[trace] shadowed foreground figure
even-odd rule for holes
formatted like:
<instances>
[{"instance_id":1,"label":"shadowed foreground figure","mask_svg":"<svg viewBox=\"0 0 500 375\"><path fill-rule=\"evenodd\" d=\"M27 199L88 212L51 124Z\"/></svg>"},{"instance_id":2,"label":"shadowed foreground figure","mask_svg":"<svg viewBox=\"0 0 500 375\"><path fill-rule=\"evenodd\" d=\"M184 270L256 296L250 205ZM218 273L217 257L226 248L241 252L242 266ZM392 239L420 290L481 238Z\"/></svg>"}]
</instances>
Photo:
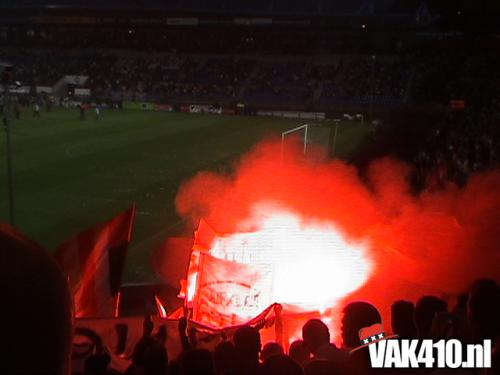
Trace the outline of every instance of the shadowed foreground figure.
<instances>
[{"instance_id":1,"label":"shadowed foreground figure","mask_svg":"<svg viewBox=\"0 0 500 375\"><path fill-rule=\"evenodd\" d=\"M493 347L492 350L492 367L487 374L500 374L500 287L499 283L491 279L480 279L473 283L471 288L467 305L467 314L472 330L473 341L480 342L485 339L491 339Z\"/></svg>"},{"instance_id":2,"label":"shadowed foreground figure","mask_svg":"<svg viewBox=\"0 0 500 375\"><path fill-rule=\"evenodd\" d=\"M467 314L472 328L475 341L487 339L494 340L500 338L500 286L496 281L489 279L476 280L472 286L467 306Z\"/></svg>"},{"instance_id":3,"label":"shadowed foreground figure","mask_svg":"<svg viewBox=\"0 0 500 375\"><path fill-rule=\"evenodd\" d=\"M298 364L302 366L308 361L310 357L310 353L303 340L297 340L293 342L292 342L289 348L289 354L290 358L297 362Z\"/></svg>"},{"instance_id":4,"label":"shadowed foreground figure","mask_svg":"<svg viewBox=\"0 0 500 375\"><path fill-rule=\"evenodd\" d=\"M143 331L141 339L137 343L134 348L131 360L132 362L125 372L125 375L164 375L167 373L168 365L168 355L161 337L166 334L160 332L160 339L152 335L154 325L150 317L151 316L145 316L143 322Z\"/></svg>"},{"instance_id":5,"label":"shadowed foreground figure","mask_svg":"<svg viewBox=\"0 0 500 375\"><path fill-rule=\"evenodd\" d=\"M307 363L304 369L305 375L330 375L334 374L337 375L341 375L346 374L345 364L336 363L328 360L318 359L319 360L314 360Z\"/></svg>"},{"instance_id":6,"label":"shadowed foreground figure","mask_svg":"<svg viewBox=\"0 0 500 375\"><path fill-rule=\"evenodd\" d=\"M418 335L420 339L425 339L430 338L432 323L435 316L438 313L447 311L447 306L446 302L434 296L424 296L419 299L416 304L414 314L414 318L417 331Z\"/></svg>"},{"instance_id":7,"label":"shadowed foreground figure","mask_svg":"<svg viewBox=\"0 0 500 375\"><path fill-rule=\"evenodd\" d=\"M380 314L374 306L366 302L354 302L347 305L343 310L342 327L341 327L344 346L351 350L357 348L361 345L359 337L359 330L377 323L383 323ZM367 347L351 352L348 360L347 367L351 373L362 374L372 373L368 350Z\"/></svg>"},{"instance_id":8,"label":"shadowed foreground figure","mask_svg":"<svg viewBox=\"0 0 500 375\"><path fill-rule=\"evenodd\" d=\"M343 310L342 329L342 335L344 346L350 349L353 349L360 346L359 331L361 329L382 322L380 314L376 308L372 304L365 302L354 302L347 305Z\"/></svg>"},{"instance_id":9,"label":"shadowed foreground figure","mask_svg":"<svg viewBox=\"0 0 500 375\"><path fill-rule=\"evenodd\" d=\"M304 344L310 351L313 356L313 359L320 359L327 360L338 363L344 362L347 358L346 353L339 349L333 344L330 341L330 335L328 327L320 319L311 319L302 327L302 333Z\"/></svg>"},{"instance_id":10,"label":"shadowed foreground figure","mask_svg":"<svg viewBox=\"0 0 500 375\"><path fill-rule=\"evenodd\" d=\"M38 245L5 224L0 224L0 288L3 300L9 303L2 310L2 339L5 344L1 356L12 365L10 373L18 375L48 374L55 375L65 375L69 374L72 333L72 301L69 289L65 278L53 259Z\"/></svg>"},{"instance_id":11,"label":"shadowed foreground figure","mask_svg":"<svg viewBox=\"0 0 500 375\"><path fill-rule=\"evenodd\" d=\"M275 342L270 342L265 344L261 351L260 356L261 361L263 362L272 357L277 355L281 355L284 354L283 347L282 349L281 345Z\"/></svg>"},{"instance_id":12,"label":"shadowed foreground figure","mask_svg":"<svg viewBox=\"0 0 500 375\"><path fill-rule=\"evenodd\" d=\"M259 373L259 355L261 348L261 339L259 331L252 327L248 326L244 326L237 329L234 335L233 339L237 361L238 373L244 375L251 375Z\"/></svg>"},{"instance_id":13,"label":"shadowed foreground figure","mask_svg":"<svg viewBox=\"0 0 500 375\"><path fill-rule=\"evenodd\" d=\"M283 354L278 354L272 356L266 360L263 364L261 368L260 374L265 375L304 375L302 368L294 361L287 356Z\"/></svg>"},{"instance_id":14,"label":"shadowed foreground figure","mask_svg":"<svg viewBox=\"0 0 500 375\"><path fill-rule=\"evenodd\" d=\"M212 359L212 355L209 350L201 349L191 349L181 355L179 371L179 375L215 375L215 371Z\"/></svg>"},{"instance_id":15,"label":"shadowed foreground figure","mask_svg":"<svg viewBox=\"0 0 500 375\"><path fill-rule=\"evenodd\" d=\"M397 335L401 339L407 339L416 338L416 330L414 322L414 306L412 302L400 300L393 303L391 307L391 321L392 329L393 333Z\"/></svg>"},{"instance_id":16,"label":"shadowed foreground figure","mask_svg":"<svg viewBox=\"0 0 500 375\"><path fill-rule=\"evenodd\" d=\"M223 341L216 346L214 353L214 364L217 375L237 375L236 364L235 352L235 348L232 342L228 341Z\"/></svg>"}]
</instances>

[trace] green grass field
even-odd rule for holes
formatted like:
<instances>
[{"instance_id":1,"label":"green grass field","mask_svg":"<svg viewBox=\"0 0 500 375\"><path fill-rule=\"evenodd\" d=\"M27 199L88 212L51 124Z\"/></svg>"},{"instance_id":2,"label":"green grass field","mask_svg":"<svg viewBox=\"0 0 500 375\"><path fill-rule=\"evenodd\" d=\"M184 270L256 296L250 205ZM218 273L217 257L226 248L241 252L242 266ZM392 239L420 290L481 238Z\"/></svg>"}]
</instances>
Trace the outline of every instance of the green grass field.
<instances>
[{"instance_id":1,"label":"green grass field","mask_svg":"<svg viewBox=\"0 0 500 375\"><path fill-rule=\"evenodd\" d=\"M182 223L175 211L174 201L180 183L202 170L229 170L231 164L267 134L276 134L301 124L303 120L148 112L139 110L117 111L105 111L99 121L88 115L85 121L80 121L77 109L68 110L58 109L50 113L42 112L41 118L33 118L28 110L23 113L21 120L11 119L15 198L15 218L17 227L51 251L61 242L76 233L96 223L106 220L136 202L138 206L134 242L129 250L124 278L125 282L143 282L156 280L149 264L151 251L161 244L164 239L182 228ZM339 128L337 140L337 155L346 158L351 157L368 132L366 128L357 123L342 123ZM9 222L8 212L5 133L1 130L0 139L0 221Z\"/></svg>"}]
</instances>

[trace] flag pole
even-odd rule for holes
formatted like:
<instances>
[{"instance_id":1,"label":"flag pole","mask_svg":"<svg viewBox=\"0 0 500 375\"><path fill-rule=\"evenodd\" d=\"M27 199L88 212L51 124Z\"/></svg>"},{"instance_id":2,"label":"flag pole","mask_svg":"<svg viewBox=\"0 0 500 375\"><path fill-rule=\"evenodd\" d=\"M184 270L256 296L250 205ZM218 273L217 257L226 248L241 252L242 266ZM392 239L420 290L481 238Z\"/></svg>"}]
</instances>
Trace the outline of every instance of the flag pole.
<instances>
[{"instance_id":1,"label":"flag pole","mask_svg":"<svg viewBox=\"0 0 500 375\"><path fill-rule=\"evenodd\" d=\"M4 84L3 123L6 136L6 150L7 172L7 186L8 190L9 212L9 221L12 226L15 226L15 222L14 211L15 213L14 204L13 167L12 146L10 128L10 109L9 80L7 76L8 74L7 72L3 72L3 76Z\"/></svg>"}]
</instances>

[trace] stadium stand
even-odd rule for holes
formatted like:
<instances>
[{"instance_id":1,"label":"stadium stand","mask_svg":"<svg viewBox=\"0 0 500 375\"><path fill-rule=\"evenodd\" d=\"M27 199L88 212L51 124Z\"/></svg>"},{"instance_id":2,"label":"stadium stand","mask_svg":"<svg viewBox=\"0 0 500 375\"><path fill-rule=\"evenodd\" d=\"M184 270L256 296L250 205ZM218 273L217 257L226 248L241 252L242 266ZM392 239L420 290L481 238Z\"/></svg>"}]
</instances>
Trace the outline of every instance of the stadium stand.
<instances>
[{"instance_id":1,"label":"stadium stand","mask_svg":"<svg viewBox=\"0 0 500 375\"><path fill-rule=\"evenodd\" d=\"M440 120L426 132L427 144L409 158L416 166L414 180L416 186L424 186L437 175L463 184L471 172L487 169L498 162L496 121L498 115L500 74L490 67L499 65L498 43L493 39L481 38L481 49L476 50L476 41L455 37L414 42L410 48L400 41L379 51L373 45L367 49L374 52L344 51L344 47L330 47L340 51L310 50L307 55L296 54L288 46L277 48L284 37L281 30L273 30L264 43L262 31L203 29L176 34L171 31L153 39L149 30L112 30L102 37L91 31L46 29L31 32L11 30L0 33L0 60L12 62L16 68L16 79L33 90L36 86L53 87L66 75L89 77L81 86L92 94L84 100L104 102L143 101L172 105L203 104L233 108L239 103L253 109L296 109L340 114L344 111L363 111L368 113L417 107L439 112ZM32 96L20 98L21 103L37 101L32 90ZM303 32L297 42L303 49L307 39ZM75 49L72 43L78 37L81 41L81 48ZM330 37L315 41L314 46L321 46ZM228 34L229 43L222 43L221 33ZM462 103L463 108L452 108L454 103ZM200 44L201 33L208 35ZM148 44L160 40L162 45ZM154 49L154 55L143 49ZM437 133L440 141L432 141Z\"/></svg>"},{"instance_id":2,"label":"stadium stand","mask_svg":"<svg viewBox=\"0 0 500 375\"><path fill-rule=\"evenodd\" d=\"M248 1L218 0L209 2L201 0L143 1L132 0L88 1L83 8L80 0L54 0L49 4L41 0L0 0L0 19L9 21L0 27L0 61L14 65L16 83L11 93L16 110L36 104L39 117L39 102L51 107L55 95L60 106L71 101L77 107L107 105L121 107L124 101L145 109L152 105L165 106L170 111L188 111L190 106L205 105L213 112L256 114L261 110L322 112L329 126L343 116L360 113L366 114L373 148L382 155L401 155L411 166L411 183L415 195L448 186L461 189L473 174L497 168L500 163L500 47L498 34L485 33L497 24L491 21L500 11L498 3L483 1L479 26L472 35L461 31L473 27L456 7L438 13L423 1L260 0ZM58 359L41 370L27 359L41 337L34 328L15 330L19 326L44 328L38 314L31 314L31 301L19 287L33 284L30 275L16 273L11 265L32 253L48 258L42 249L2 226L0 233L3 244L0 266L9 279L1 278L2 289L16 297L8 319L15 322L17 308L26 320L10 325L6 343L17 350L3 364L16 366L20 373L66 373L71 361L73 375L108 374L144 375L323 374L353 375L376 373L370 366L367 347L351 353L359 344L359 329L382 322L376 307L366 302L348 303L334 319L344 319L338 347L331 342L329 328L317 319L299 328L301 338L287 348L277 343L263 343L257 329L247 326L236 330L211 347L201 338L206 332L192 330L183 317L175 321L181 354L170 358L167 349L172 340L165 326L156 326L149 315L141 323L141 332L128 335L128 325L105 326L107 332L116 335L116 347L107 347L97 333L77 329L80 341L69 358L69 341L42 348L41 354ZM492 339L492 368L467 373L500 374L500 288L497 279L480 279L468 288L442 299L435 296L423 296L415 302L395 301L392 318L396 333L407 339L452 338L465 345ZM58 278L42 292L36 290L37 296L56 296L65 278L49 260L37 264ZM69 331L71 311L69 302L60 305L52 299L46 307L61 308L68 320L54 321L54 331ZM405 124L418 129L418 136L402 141ZM420 369L414 371L420 374L444 374L448 371ZM131 352L124 354L125 341L135 339ZM119 358L125 366L120 373L111 358ZM398 131L391 144L387 140L395 127ZM430 120L424 124L415 123L426 115ZM4 108L8 102L3 92L0 102ZM19 147L28 154L31 144ZM144 136L144 143L150 142L150 134ZM37 189L30 186L24 196ZM400 151L410 143L412 149Z\"/></svg>"}]
</instances>

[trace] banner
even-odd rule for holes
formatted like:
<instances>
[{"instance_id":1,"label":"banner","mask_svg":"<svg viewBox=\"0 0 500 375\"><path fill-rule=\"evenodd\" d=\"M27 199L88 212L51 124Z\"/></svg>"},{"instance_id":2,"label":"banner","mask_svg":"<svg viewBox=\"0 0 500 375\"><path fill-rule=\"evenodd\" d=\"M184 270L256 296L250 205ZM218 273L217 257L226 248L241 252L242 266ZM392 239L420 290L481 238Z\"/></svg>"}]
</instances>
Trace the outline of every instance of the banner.
<instances>
[{"instance_id":1,"label":"banner","mask_svg":"<svg viewBox=\"0 0 500 375\"><path fill-rule=\"evenodd\" d=\"M215 327L224 327L246 323L250 319L256 316L266 309L271 303L270 298L270 272L264 273L251 266L231 261L216 258L206 253L200 253L199 270L196 295L194 302L193 319L200 323Z\"/></svg>"},{"instance_id":2,"label":"banner","mask_svg":"<svg viewBox=\"0 0 500 375\"><path fill-rule=\"evenodd\" d=\"M323 120L326 118L326 114L323 112L313 112L291 111L285 111L263 110L258 110L257 113L258 116L267 116L276 117L291 118L300 119L319 120Z\"/></svg>"},{"instance_id":3,"label":"banner","mask_svg":"<svg viewBox=\"0 0 500 375\"><path fill-rule=\"evenodd\" d=\"M198 18L191 17L182 17L184 18L178 17L168 17L166 21L167 25L172 26L193 26L198 25L199 21Z\"/></svg>"},{"instance_id":4,"label":"banner","mask_svg":"<svg viewBox=\"0 0 500 375\"><path fill-rule=\"evenodd\" d=\"M26 86L15 87L11 87L9 88L9 92L12 94L29 94L31 90L30 86L28 86L24 85ZM2 84L0 87L0 92L4 93L4 88Z\"/></svg>"},{"instance_id":5,"label":"banner","mask_svg":"<svg viewBox=\"0 0 500 375\"><path fill-rule=\"evenodd\" d=\"M132 355L135 347L143 335L143 328L144 316L125 317L102 319L75 319L75 333L73 341L72 369L74 373L83 373L85 360L92 354L95 346L92 338L98 336L111 358L110 368L124 372L130 364ZM175 360L182 351L181 339L178 327L179 319L182 315L174 312L166 318L162 318L158 315L149 317L153 324L152 336L163 342L170 360ZM264 309L261 313L244 323L260 330L263 343L270 341L282 342L283 329L282 312L282 305L274 304ZM188 330L195 332L197 343L196 348L214 350L218 343L231 337L240 325L228 327L221 329L216 329L188 319Z\"/></svg>"},{"instance_id":6,"label":"banner","mask_svg":"<svg viewBox=\"0 0 500 375\"><path fill-rule=\"evenodd\" d=\"M168 104L155 104L154 106L154 110L159 111L168 112L172 112L174 109L172 105Z\"/></svg>"},{"instance_id":7,"label":"banner","mask_svg":"<svg viewBox=\"0 0 500 375\"><path fill-rule=\"evenodd\" d=\"M51 86L36 86L35 90L37 94L38 93L45 93L50 94L54 91L53 90Z\"/></svg>"},{"instance_id":8,"label":"banner","mask_svg":"<svg viewBox=\"0 0 500 375\"><path fill-rule=\"evenodd\" d=\"M64 82L67 84L78 85L83 85L87 82L88 78L88 76L80 75L67 75L63 77Z\"/></svg>"},{"instance_id":9,"label":"banner","mask_svg":"<svg viewBox=\"0 0 500 375\"><path fill-rule=\"evenodd\" d=\"M54 257L68 278L69 284L73 292L76 317L111 317L117 314L115 310L116 300L121 283L121 276L127 248L131 240L135 214L135 205L128 210L118 215L111 220L82 232L60 245L54 252Z\"/></svg>"},{"instance_id":10,"label":"banner","mask_svg":"<svg viewBox=\"0 0 500 375\"><path fill-rule=\"evenodd\" d=\"M270 26L274 23L272 18L263 18L259 17L249 18L245 18L239 17L241 18L235 18L234 20L234 24L240 26Z\"/></svg>"},{"instance_id":11,"label":"banner","mask_svg":"<svg viewBox=\"0 0 500 375\"><path fill-rule=\"evenodd\" d=\"M132 355L135 347L143 335L143 316L135 316L131 317L126 317L102 319L75 319L75 333L73 343L72 368L72 373L83 373L85 360L91 355L94 343L83 333L90 331L98 335L110 356L111 360L109 367L118 371L124 372L130 364ZM169 359L175 359L181 352L181 342L179 336L177 319L163 319L158 316L151 316L154 327L152 335L158 337L164 330L166 339L164 343Z\"/></svg>"},{"instance_id":12,"label":"banner","mask_svg":"<svg viewBox=\"0 0 500 375\"><path fill-rule=\"evenodd\" d=\"M152 110L154 110L155 106L155 104L154 103L146 102L140 102L124 101L123 104L123 109Z\"/></svg>"},{"instance_id":13,"label":"banner","mask_svg":"<svg viewBox=\"0 0 500 375\"><path fill-rule=\"evenodd\" d=\"M309 318L322 318L318 311L309 312L295 306L276 303L273 296L273 266L266 259L273 241L269 239L256 238L257 234L253 232L243 234L236 239L224 235L215 231L205 220L201 219L195 234L187 275L183 281L179 297L184 298L184 310L190 313L190 325L207 334L229 337L240 325L251 325L261 330L262 342L273 341L282 343L285 347L291 342L301 337L301 328ZM256 263L248 264L248 257L252 258Z\"/></svg>"},{"instance_id":14,"label":"banner","mask_svg":"<svg viewBox=\"0 0 500 375\"><path fill-rule=\"evenodd\" d=\"M91 90L88 88L75 88L74 91L75 96L90 96L91 94Z\"/></svg>"},{"instance_id":15,"label":"banner","mask_svg":"<svg viewBox=\"0 0 500 375\"><path fill-rule=\"evenodd\" d=\"M212 105L207 105L192 104L188 105L181 105L180 110L181 112L190 113L197 113L220 114L227 114L234 115L236 110L229 108L224 108L220 106Z\"/></svg>"},{"instance_id":16,"label":"banner","mask_svg":"<svg viewBox=\"0 0 500 375\"><path fill-rule=\"evenodd\" d=\"M243 18L239 17L241 18L234 18L234 24L240 26L268 26L272 25L273 21L272 18L257 18L259 17L253 18Z\"/></svg>"},{"instance_id":17,"label":"banner","mask_svg":"<svg viewBox=\"0 0 500 375\"><path fill-rule=\"evenodd\" d=\"M218 114L222 114L222 109L220 106L206 105L197 105L193 104L189 106L189 112L192 113L203 113Z\"/></svg>"},{"instance_id":18,"label":"banner","mask_svg":"<svg viewBox=\"0 0 500 375\"><path fill-rule=\"evenodd\" d=\"M124 101L123 104L123 108L125 109L146 110L151 111L155 111L172 112L174 109L172 105L170 104L158 104L150 102L140 102L128 101Z\"/></svg>"}]
</instances>

